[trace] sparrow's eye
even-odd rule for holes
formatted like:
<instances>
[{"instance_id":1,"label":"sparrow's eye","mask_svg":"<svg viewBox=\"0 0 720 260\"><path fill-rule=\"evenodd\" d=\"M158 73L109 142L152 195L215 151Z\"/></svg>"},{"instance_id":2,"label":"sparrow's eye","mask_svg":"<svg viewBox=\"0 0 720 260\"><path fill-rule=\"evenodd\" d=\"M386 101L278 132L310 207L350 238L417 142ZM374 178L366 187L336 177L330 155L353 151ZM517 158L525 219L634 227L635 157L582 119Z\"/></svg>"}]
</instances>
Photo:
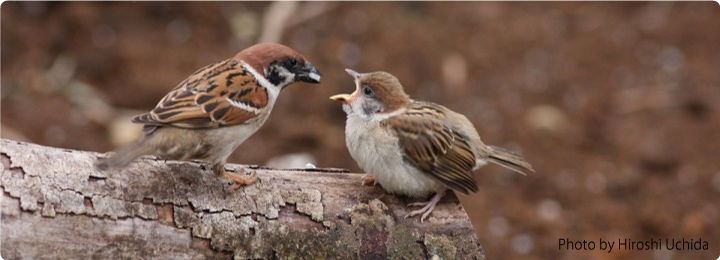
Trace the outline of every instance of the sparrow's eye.
<instances>
[{"instance_id":1,"label":"sparrow's eye","mask_svg":"<svg viewBox=\"0 0 720 260\"><path fill-rule=\"evenodd\" d=\"M364 85L362 90L364 95L368 96L372 96L373 92L373 91L370 87L366 86L365 87Z\"/></svg>"},{"instance_id":2,"label":"sparrow's eye","mask_svg":"<svg viewBox=\"0 0 720 260\"><path fill-rule=\"evenodd\" d=\"M296 67L299 65L299 61L297 59L293 58L291 58L288 62L288 63L291 68L295 68Z\"/></svg>"}]
</instances>

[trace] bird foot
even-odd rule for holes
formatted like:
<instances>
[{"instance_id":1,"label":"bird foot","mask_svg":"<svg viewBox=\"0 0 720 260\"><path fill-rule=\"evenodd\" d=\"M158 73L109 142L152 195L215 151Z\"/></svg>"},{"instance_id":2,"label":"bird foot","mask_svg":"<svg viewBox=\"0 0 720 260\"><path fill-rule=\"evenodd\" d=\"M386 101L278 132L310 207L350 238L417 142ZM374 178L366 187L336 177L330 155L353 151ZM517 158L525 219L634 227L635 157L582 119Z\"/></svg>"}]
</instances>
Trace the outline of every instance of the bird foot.
<instances>
[{"instance_id":1,"label":"bird foot","mask_svg":"<svg viewBox=\"0 0 720 260\"><path fill-rule=\"evenodd\" d=\"M427 205L428 203L429 205L429 201L425 201L427 202L416 202L407 204L407 207L423 207Z\"/></svg>"},{"instance_id":2,"label":"bird foot","mask_svg":"<svg viewBox=\"0 0 720 260\"><path fill-rule=\"evenodd\" d=\"M424 221L430 214L434 209L436 205L444 195L446 192L439 192L434 195L429 201L423 202L419 202L411 203L406 206L411 207L423 207L420 209L408 212L403 218L413 217L422 214L420 218L420 222L423 223Z\"/></svg>"},{"instance_id":3,"label":"bird foot","mask_svg":"<svg viewBox=\"0 0 720 260\"><path fill-rule=\"evenodd\" d=\"M254 183L258 180L256 171L253 171L249 177L244 177L237 174L225 171L224 176L226 176L236 182L228 188L232 191L239 189L240 187L250 185Z\"/></svg>"},{"instance_id":4,"label":"bird foot","mask_svg":"<svg viewBox=\"0 0 720 260\"><path fill-rule=\"evenodd\" d=\"M366 174L362 177L362 181L361 185L363 186L367 185L369 186L373 186L377 185L377 183L375 179L372 175L368 174Z\"/></svg>"}]
</instances>

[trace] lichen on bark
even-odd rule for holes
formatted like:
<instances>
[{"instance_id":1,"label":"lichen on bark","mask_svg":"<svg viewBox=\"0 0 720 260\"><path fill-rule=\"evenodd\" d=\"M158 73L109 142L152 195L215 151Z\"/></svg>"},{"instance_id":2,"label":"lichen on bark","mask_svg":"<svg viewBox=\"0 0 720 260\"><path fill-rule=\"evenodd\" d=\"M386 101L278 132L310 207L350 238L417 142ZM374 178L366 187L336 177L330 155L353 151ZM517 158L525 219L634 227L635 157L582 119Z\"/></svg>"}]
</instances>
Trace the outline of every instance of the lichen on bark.
<instances>
[{"instance_id":1,"label":"lichen on bark","mask_svg":"<svg viewBox=\"0 0 720 260\"><path fill-rule=\"evenodd\" d=\"M164 258L307 259L410 259L440 257L446 259L483 259L482 250L464 211L453 195L443 199L431 217L424 223L402 217L407 210L405 199L388 195L379 188L358 185L359 175L336 170L279 170L253 166L227 165L228 170L249 172L256 171L262 181L234 192L227 191L229 180L215 177L203 163L167 161L146 156L123 170L99 171L92 166L103 154L54 148L0 139L1 151L0 186L3 190L2 215L2 253L6 258L83 258L121 256L129 258ZM58 242L54 236L67 238Z\"/></svg>"}]
</instances>

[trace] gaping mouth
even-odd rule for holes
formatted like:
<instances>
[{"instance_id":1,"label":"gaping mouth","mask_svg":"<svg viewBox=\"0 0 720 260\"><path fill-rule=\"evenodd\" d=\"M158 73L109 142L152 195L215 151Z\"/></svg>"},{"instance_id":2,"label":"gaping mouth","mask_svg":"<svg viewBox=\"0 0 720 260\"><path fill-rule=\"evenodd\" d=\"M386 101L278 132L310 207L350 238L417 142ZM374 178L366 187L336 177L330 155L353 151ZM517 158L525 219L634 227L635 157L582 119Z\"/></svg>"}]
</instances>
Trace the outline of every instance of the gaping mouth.
<instances>
[{"instance_id":1,"label":"gaping mouth","mask_svg":"<svg viewBox=\"0 0 720 260\"><path fill-rule=\"evenodd\" d=\"M330 99L336 101L337 101L348 104L352 97L352 95L348 94L339 94L337 95L331 96Z\"/></svg>"},{"instance_id":2,"label":"gaping mouth","mask_svg":"<svg viewBox=\"0 0 720 260\"><path fill-rule=\"evenodd\" d=\"M351 94L341 94L335 95L330 97L331 100L338 101L347 104L352 100L355 95L357 91L357 90ZM360 80L361 74L351 69L345 68L346 71L355 81L357 85L359 80Z\"/></svg>"},{"instance_id":3,"label":"gaping mouth","mask_svg":"<svg viewBox=\"0 0 720 260\"><path fill-rule=\"evenodd\" d=\"M352 77L353 77L354 81L355 79L356 81L360 79L361 75L361 74L351 69L347 68L344 70Z\"/></svg>"}]
</instances>

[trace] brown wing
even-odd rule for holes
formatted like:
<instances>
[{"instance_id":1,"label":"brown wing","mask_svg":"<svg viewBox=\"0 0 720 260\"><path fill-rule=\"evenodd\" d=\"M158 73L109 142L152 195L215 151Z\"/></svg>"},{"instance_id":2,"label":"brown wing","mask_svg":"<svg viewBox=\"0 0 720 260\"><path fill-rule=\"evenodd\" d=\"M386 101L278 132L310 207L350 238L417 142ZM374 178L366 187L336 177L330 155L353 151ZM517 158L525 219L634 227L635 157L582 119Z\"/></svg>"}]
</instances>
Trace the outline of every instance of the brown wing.
<instances>
[{"instance_id":1,"label":"brown wing","mask_svg":"<svg viewBox=\"0 0 720 260\"><path fill-rule=\"evenodd\" d=\"M440 110L415 103L404 113L390 118L383 121L383 125L397 133L404 159L425 173L429 174L451 188L465 193L477 191L477 183L471 171L476 163L474 155L467 141L460 134L443 124L439 118L443 116Z\"/></svg>"},{"instance_id":2,"label":"brown wing","mask_svg":"<svg viewBox=\"0 0 720 260\"><path fill-rule=\"evenodd\" d=\"M263 112L268 102L268 94L266 89L260 85L250 72L244 69L239 62L233 59L228 60L207 66L199 70L182 82L163 98L152 111L132 118L132 122L146 124L146 128L151 131L157 126L171 126L185 128L213 128L224 126L242 124Z\"/></svg>"}]
</instances>

